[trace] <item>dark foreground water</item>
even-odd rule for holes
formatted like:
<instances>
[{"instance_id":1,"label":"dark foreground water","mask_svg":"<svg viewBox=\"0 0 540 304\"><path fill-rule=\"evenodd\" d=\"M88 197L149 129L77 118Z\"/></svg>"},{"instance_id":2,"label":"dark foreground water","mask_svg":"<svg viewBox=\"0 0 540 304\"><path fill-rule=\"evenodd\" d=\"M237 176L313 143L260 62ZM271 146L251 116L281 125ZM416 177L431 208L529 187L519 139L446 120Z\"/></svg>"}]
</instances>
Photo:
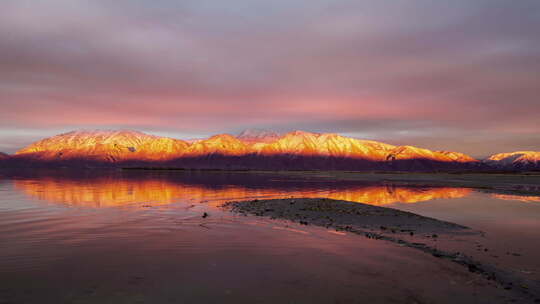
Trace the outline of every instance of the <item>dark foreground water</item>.
<instances>
[{"instance_id":1,"label":"dark foreground water","mask_svg":"<svg viewBox=\"0 0 540 304\"><path fill-rule=\"evenodd\" d=\"M0 303L458 303L503 303L520 300L510 292L454 263L439 259L413 249L340 232L256 217L237 216L217 207L224 201L259 198L308 197L328 197L397 208L461 224L486 233L476 240L479 259L534 281L540 279L540 198L486 193L466 188L397 186L386 184L360 183L241 173L131 172L96 172L42 171L38 172L9 172L0 175Z\"/></svg>"}]
</instances>

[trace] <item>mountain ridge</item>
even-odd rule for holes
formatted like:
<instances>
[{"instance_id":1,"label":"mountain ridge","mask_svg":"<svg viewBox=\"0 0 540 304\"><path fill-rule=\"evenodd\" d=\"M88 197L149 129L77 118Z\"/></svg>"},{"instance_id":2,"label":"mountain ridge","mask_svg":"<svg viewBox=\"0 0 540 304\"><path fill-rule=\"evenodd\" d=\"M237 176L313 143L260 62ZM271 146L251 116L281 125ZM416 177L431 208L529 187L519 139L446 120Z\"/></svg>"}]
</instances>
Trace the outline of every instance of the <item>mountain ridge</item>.
<instances>
[{"instance_id":1,"label":"mountain ridge","mask_svg":"<svg viewBox=\"0 0 540 304\"><path fill-rule=\"evenodd\" d=\"M8 158L21 163L69 163L73 164L98 163L110 165L179 167L184 168L247 169L286 169L379 170L430 171L460 169L477 169L482 167L497 168L505 157L494 155L487 160L481 161L463 153L450 151L436 151L413 146L397 146L377 141L352 138L333 133L315 133L297 130L280 135L270 131L246 131L237 136L229 134L220 134L190 142L179 139L150 135L142 132L126 130L81 130L61 134L40 140L18 151ZM536 167L540 162L540 152L528 151L515 158L521 162L527 162L526 166L514 165L510 167L505 163L504 168L525 169L532 163Z\"/></svg>"},{"instance_id":2,"label":"mountain ridge","mask_svg":"<svg viewBox=\"0 0 540 304\"><path fill-rule=\"evenodd\" d=\"M82 130L69 132L46 138L30 145L16 152L14 156L29 155L41 160L51 160L81 158L86 158L99 161L115 161L119 159L133 159L164 160L163 152L170 153L178 153L184 150L189 144L181 140L151 135L136 131L129 131L125 130L115 131L110 130L104 131L99 130L93 131Z\"/></svg>"},{"instance_id":3,"label":"mountain ridge","mask_svg":"<svg viewBox=\"0 0 540 304\"><path fill-rule=\"evenodd\" d=\"M269 143L278 140L281 135L280 133L271 130L261 129L246 129L235 137L246 143Z\"/></svg>"},{"instance_id":4,"label":"mountain ridge","mask_svg":"<svg viewBox=\"0 0 540 304\"><path fill-rule=\"evenodd\" d=\"M540 170L540 151L514 151L516 152L501 153L495 154L489 157L484 161L487 165L505 169L525 169Z\"/></svg>"}]
</instances>

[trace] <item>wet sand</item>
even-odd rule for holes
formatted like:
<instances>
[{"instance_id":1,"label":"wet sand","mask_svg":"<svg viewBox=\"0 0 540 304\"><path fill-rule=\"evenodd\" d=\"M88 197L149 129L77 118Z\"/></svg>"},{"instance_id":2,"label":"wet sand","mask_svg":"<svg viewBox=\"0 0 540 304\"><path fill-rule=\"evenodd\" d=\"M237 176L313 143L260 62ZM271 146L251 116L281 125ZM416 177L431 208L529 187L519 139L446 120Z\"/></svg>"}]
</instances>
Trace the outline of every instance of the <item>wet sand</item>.
<instances>
[{"instance_id":1,"label":"wet sand","mask_svg":"<svg viewBox=\"0 0 540 304\"><path fill-rule=\"evenodd\" d=\"M284 219L302 225L314 225L361 235L371 239L389 241L404 247L416 249L435 257L461 266L470 272L478 275L480 279L495 282L497 287L509 291L523 301L540 302L540 287L537 281L532 281L492 265L481 262L477 257L458 252L451 245L453 240L459 239L461 248L466 247L477 249L478 239L483 233L463 226L390 208L380 207L360 203L326 199L291 198L289 199L257 200L225 203L223 208L245 215L265 216L274 219Z\"/></svg>"}]
</instances>

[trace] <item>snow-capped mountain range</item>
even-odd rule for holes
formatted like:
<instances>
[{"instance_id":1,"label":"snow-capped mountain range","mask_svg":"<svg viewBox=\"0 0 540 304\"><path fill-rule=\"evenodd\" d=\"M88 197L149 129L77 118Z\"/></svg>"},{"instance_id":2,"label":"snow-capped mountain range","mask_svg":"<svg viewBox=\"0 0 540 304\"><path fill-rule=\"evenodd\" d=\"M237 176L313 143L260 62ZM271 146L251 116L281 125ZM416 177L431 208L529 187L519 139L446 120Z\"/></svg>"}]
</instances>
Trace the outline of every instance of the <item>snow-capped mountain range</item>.
<instances>
[{"instance_id":1,"label":"snow-capped mountain range","mask_svg":"<svg viewBox=\"0 0 540 304\"><path fill-rule=\"evenodd\" d=\"M126 131L74 131L47 138L34 143L18 151L12 156L0 155L4 163L21 165L52 164L81 164L120 165L124 166L143 165L192 168L247 169L326 169L349 170L431 170L487 168L506 169L538 169L540 165L540 152L526 151L493 155L484 161L477 160L463 153L447 151L435 151L412 146L397 146L375 141L352 138L330 133L316 133L301 131L295 131L284 134L261 130L246 130L237 136L222 134L189 142L183 140L150 135L140 132Z\"/></svg>"}]
</instances>

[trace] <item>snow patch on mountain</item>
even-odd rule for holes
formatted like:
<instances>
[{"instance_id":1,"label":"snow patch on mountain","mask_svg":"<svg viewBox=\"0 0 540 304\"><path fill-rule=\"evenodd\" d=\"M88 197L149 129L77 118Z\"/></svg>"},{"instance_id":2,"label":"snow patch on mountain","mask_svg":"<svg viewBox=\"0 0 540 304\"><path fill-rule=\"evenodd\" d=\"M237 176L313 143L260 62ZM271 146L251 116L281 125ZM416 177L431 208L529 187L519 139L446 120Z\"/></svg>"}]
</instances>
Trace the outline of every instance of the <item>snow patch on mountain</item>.
<instances>
[{"instance_id":1,"label":"snow patch on mountain","mask_svg":"<svg viewBox=\"0 0 540 304\"><path fill-rule=\"evenodd\" d=\"M492 167L503 169L509 169L532 170L540 170L540 151L517 151L515 152L505 153L501 153L493 155L486 159L484 163Z\"/></svg>"}]
</instances>

